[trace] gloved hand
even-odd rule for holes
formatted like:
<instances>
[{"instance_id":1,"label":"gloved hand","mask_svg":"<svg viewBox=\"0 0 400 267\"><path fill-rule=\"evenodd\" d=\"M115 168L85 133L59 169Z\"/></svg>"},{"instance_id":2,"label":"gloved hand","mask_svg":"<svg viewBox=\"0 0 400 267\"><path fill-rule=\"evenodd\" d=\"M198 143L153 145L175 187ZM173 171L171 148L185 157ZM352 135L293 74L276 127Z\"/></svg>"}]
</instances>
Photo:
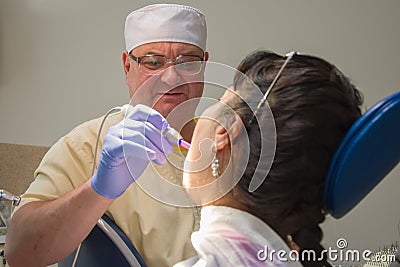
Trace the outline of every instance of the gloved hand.
<instances>
[{"instance_id":1,"label":"gloved hand","mask_svg":"<svg viewBox=\"0 0 400 267\"><path fill-rule=\"evenodd\" d=\"M132 183L139 178L151 160L158 164L164 164L167 162L164 153L170 154L173 150L172 146L160 132L168 127L167 121L156 111L144 105L137 105L134 107L130 106L127 115L124 120L116 125L109 128L104 138L102 149L97 171L91 179L91 184L96 192L105 197L114 199L121 195L127 188Z\"/></svg>"}]
</instances>

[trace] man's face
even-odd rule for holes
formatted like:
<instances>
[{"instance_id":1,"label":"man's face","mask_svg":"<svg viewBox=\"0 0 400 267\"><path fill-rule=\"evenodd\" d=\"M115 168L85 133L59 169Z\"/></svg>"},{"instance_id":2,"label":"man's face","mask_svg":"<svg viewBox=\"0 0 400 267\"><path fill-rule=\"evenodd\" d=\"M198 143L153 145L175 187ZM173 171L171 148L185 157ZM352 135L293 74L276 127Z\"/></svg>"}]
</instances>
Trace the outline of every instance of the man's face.
<instances>
[{"instance_id":1,"label":"man's face","mask_svg":"<svg viewBox=\"0 0 400 267\"><path fill-rule=\"evenodd\" d=\"M139 64L131 58L125 50L123 56L124 68L126 76L126 82L129 88L130 95L131 99L134 104L139 103L147 105L154 108L165 117L176 107L180 104L188 100L201 97L203 92L204 67L198 74L187 76L178 73L172 64L168 64L166 68L161 68L161 71L156 75L149 75L142 72L139 68ZM184 43L164 42L152 43L142 45L134 49L131 54L136 57L141 57L147 55L162 55L170 60L174 59L180 55L196 55L207 60L209 54L205 54L202 50L196 46ZM190 108L186 107L185 112L194 112L196 104L192 104Z\"/></svg>"}]
</instances>

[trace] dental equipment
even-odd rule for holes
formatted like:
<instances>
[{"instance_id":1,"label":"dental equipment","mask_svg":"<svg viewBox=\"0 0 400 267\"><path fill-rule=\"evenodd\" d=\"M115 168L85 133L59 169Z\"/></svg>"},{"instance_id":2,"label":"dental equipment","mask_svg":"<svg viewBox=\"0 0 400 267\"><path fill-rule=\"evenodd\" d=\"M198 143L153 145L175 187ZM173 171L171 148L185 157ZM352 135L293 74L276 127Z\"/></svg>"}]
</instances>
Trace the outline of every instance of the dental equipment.
<instances>
[{"instance_id":1,"label":"dental equipment","mask_svg":"<svg viewBox=\"0 0 400 267\"><path fill-rule=\"evenodd\" d=\"M18 206L21 200L21 197L19 196L14 195L7 191L2 189L0 189L0 201L5 201L3 200L11 201L13 206Z\"/></svg>"}]
</instances>

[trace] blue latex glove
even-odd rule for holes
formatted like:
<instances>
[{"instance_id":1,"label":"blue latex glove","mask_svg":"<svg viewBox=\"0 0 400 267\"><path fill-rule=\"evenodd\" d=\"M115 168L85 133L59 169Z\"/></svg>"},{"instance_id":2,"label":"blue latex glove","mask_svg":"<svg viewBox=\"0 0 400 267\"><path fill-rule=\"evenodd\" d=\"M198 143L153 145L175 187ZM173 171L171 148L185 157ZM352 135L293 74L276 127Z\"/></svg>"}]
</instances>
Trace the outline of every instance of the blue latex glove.
<instances>
[{"instance_id":1,"label":"blue latex glove","mask_svg":"<svg viewBox=\"0 0 400 267\"><path fill-rule=\"evenodd\" d=\"M108 198L116 198L122 194L135 180L139 178L151 160L158 164L164 165L167 161L164 153L171 153L173 150L172 146L160 132L168 127L167 121L156 111L144 105L137 105L134 107L130 107L126 118L115 126L109 128L104 138L102 149L97 171L91 179L91 185L97 193Z\"/></svg>"}]
</instances>

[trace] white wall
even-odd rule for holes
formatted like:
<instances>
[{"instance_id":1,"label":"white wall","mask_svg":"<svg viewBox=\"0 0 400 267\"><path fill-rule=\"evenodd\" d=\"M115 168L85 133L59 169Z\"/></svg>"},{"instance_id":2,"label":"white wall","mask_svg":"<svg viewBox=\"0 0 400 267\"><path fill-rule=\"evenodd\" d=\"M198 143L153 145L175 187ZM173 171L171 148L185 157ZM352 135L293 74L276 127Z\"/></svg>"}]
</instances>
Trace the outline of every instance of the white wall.
<instances>
[{"instance_id":1,"label":"white wall","mask_svg":"<svg viewBox=\"0 0 400 267\"><path fill-rule=\"evenodd\" d=\"M100 115L113 106L129 102L121 61L121 53L124 48L123 31L125 16L132 10L155 1L55 0L0 0L0 142L40 145L50 145L72 128L82 122ZM208 49L212 60L235 67L248 52L258 49L267 49L280 53L296 50L304 53L318 55L332 62L348 75L365 96L365 106L369 107L380 99L400 90L400 79L398 63L400 59L399 46L400 0L354 0L350 1L304 0L298 1L282 0L278 1L266 0L245 1L241 0L204 1L174 1L199 7L206 15L209 28ZM351 247L374 249L400 239L397 228L400 218L398 187L400 188L400 169L398 166L385 181L379 185L357 209L339 221L329 220L324 225L328 244L334 244L338 237L347 238Z\"/></svg>"}]
</instances>

